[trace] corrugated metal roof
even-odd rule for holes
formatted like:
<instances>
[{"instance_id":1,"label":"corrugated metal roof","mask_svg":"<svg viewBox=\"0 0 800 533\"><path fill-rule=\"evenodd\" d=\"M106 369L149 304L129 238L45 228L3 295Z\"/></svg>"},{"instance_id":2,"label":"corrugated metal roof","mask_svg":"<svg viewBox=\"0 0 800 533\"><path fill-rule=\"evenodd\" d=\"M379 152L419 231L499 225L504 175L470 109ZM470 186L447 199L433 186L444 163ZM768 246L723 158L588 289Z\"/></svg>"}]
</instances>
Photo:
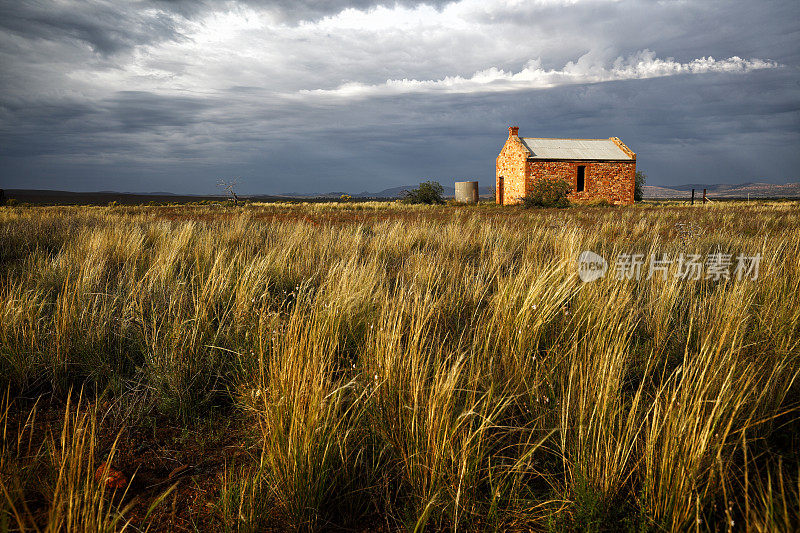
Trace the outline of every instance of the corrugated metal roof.
<instances>
[{"instance_id":1,"label":"corrugated metal roof","mask_svg":"<svg viewBox=\"0 0 800 533\"><path fill-rule=\"evenodd\" d=\"M563 139L541 138L520 138L531 153L530 158L535 159L558 159L581 160L633 160L615 142L609 139Z\"/></svg>"}]
</instances>

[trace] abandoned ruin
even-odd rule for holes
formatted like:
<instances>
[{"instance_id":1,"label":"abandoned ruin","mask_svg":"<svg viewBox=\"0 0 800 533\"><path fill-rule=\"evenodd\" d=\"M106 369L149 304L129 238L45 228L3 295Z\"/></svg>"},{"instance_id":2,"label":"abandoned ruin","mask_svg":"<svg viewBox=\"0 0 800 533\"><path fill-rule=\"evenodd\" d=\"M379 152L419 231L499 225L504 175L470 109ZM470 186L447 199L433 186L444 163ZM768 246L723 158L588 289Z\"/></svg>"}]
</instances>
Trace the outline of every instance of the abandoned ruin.
<instances>
[{"instance_id":1,"label":"abandoned ruin","mask_svg":"<svg viewBox=\"0 0 800 533\"><path fill-rule=\"evenodd\" d=\"M561 178L571 185L571 192L568 197L572 201L605 200L614 204L633 204L636 167L636 155L619 138L599 139L524 138L518 136L519 128L512 126L509 130L509 135L496 161L496 202L505 205L519 203L530 191L536 180L544 178Z\"/></svg>"}]
</instances>

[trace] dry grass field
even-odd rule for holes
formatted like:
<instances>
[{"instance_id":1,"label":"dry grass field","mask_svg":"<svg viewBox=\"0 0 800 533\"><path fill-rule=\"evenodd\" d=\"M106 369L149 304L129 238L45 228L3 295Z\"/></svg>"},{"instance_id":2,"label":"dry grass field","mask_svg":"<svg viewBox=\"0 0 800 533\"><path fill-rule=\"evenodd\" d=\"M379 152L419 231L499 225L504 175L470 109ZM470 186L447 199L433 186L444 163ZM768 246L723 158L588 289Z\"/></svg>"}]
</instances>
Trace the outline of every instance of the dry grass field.
<instances>
[{"instance_id":1,"label":"dry grass field","mask_svg":"<svg viewBox=\"0 0 800 533\"><path fill-rule=\"evenodd\" d=\"M276 530L393 531L792 531L800 528L800 203L730 203L705 206L669 205L529 210L511 207L433 207L372 203L348 204L145 207L0 207L0 418L0 530L83 531L253 531ZM709 255L721 252L734 257L729 279L683 279L674 263L665 275L617 280L614 259L621 254ZM606 277L584 284L575 259L588 249L610 261ZM758 279L733 273L739 255L760 256Z\"/></svg>"}]
</instances>

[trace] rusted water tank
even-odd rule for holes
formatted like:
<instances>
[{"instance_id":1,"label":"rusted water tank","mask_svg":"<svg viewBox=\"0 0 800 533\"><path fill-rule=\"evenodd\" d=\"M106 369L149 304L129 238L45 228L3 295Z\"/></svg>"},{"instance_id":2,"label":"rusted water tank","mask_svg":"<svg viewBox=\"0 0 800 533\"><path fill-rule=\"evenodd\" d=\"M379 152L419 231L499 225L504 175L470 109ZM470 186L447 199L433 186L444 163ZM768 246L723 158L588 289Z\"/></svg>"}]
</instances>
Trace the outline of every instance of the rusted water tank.
<instances>
[{"instance_id":1,"label":"rusted water tank","mask_svg":"<svg viewBox=\"0 0 800 533\"><path fill-rule=\"evenodd\" d=\"M455 200L459 202L474 204L478 202L479 198L479 190L478 181L465 181L463 182L455 182Z\"/></svg>"}]
</instances>

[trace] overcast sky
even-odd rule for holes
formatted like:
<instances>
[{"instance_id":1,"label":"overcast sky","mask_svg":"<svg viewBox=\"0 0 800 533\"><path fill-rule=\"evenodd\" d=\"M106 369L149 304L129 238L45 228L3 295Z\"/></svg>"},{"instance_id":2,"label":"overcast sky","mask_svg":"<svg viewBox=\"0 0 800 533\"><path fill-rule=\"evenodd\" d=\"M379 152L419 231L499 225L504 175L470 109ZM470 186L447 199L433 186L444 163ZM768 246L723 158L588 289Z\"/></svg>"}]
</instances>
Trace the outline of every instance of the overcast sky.
<instances>
[{"instance_id":1,"label":"overcast sky","mask_svg":"<svg viewBox=\"0 0 800 533\"><path fill-rule=\"evenodd\" d=\"M519 125L522 137L620 138L637 153L638 165L652 185L800 180L800 1L601 0L486 0L381 2L368 0L132 1L64 0L38 1L0 0L0 187L190 193L214 193L218 178L240 177L242 193L371 191L433 179L445 184L470 178L493 185L495 159L507 136L508 124Z\"/></svg>"}]
</instances>

